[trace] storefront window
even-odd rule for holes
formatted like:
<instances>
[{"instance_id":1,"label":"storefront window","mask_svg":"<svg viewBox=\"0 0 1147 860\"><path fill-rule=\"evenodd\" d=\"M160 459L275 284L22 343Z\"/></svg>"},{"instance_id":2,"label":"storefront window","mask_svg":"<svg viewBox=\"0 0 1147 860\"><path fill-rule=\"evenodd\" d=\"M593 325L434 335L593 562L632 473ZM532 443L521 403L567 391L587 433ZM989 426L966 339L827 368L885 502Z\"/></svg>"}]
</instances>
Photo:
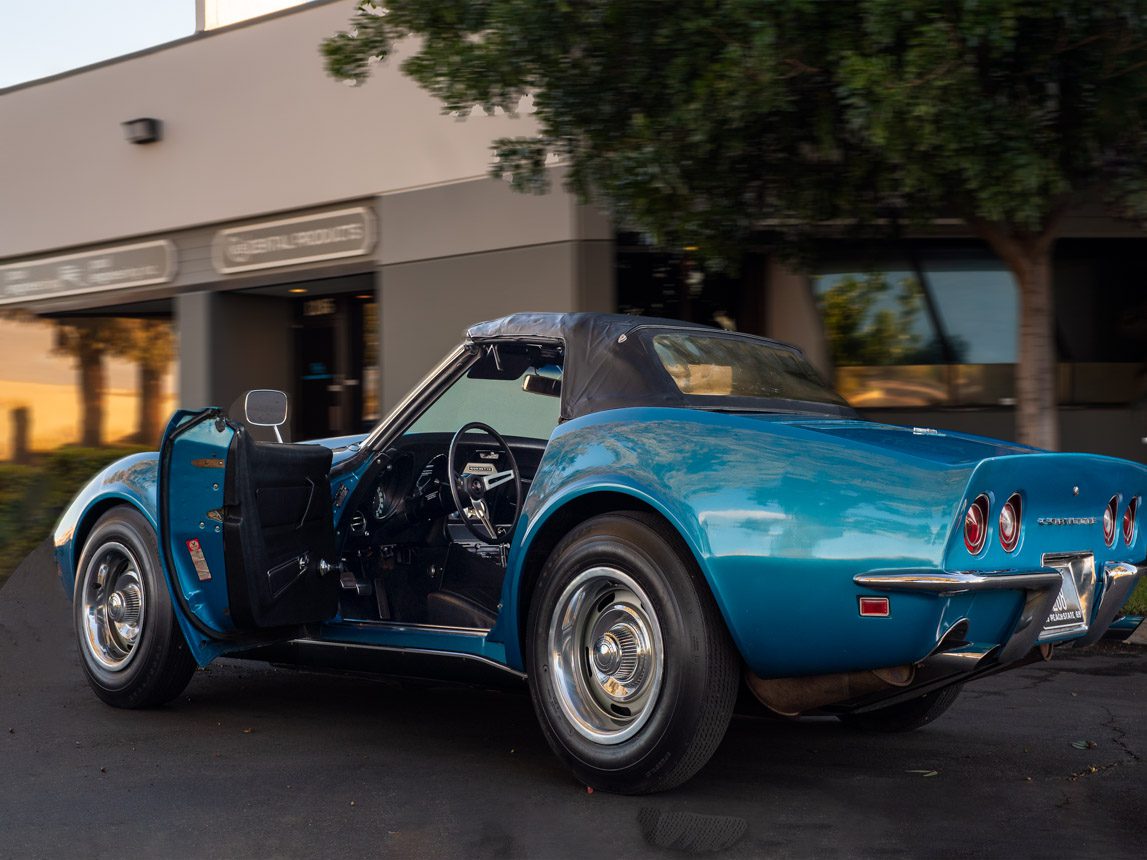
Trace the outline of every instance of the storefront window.
<instances>
[{"instance_id":1,"label":"storefront window","mask_svg":"<svg viewBox=\"0 0 1147 860\"><path fill-rule=\"evenodd\" d=\"M759 303L762 292L760 274L764 258L758 254L748 254L736 271L719 271L704 268L696 249L668 252L657 247L643 233L619 232L616 237L617 312L698 322L730 330L762 334Z\"/></svg>"},{"instance_id":2,"label":"storefront window","mask_svg":"<svg viewBox=\"0 0 1147 860\"><path fill-rule=\"evenodd\" d=\"M821 271L812 281L839 390L856 407L911 407L1008 402L1012 395L1012 366L1015 362L1018 303L1014 281L997 257L979 248L919 249L915 260L891 257L848 262Z\"/></svg>"},{"instance_id":3,"label":"storefront window","mask_svg":"<svg viewBox=\"0 0 1147 860\"><path fill-rule=\"evenodd\" d=\"M925 299L919 281L907 272L887 272L872 271L824 274L813 281L832 360L836 367L909 365L935 363L940 359L937 333L925 309Z\"/></svg>"},{"instance_id":4,"label":"storefront window","mask_svg":"<svg viewBox=\"0 0 1147 860\"><path fill-rule=\"evenodd\" d=\"M64 445L104 446L129 445L154 448L175 402L176 338L170 319L159 317L82 317L50 320L12 311L0 318L0 460L26 460L35 455Z\"/></svg>"},{"instance_id":5,"label":"storefront window","mask_svg":"<svg viewBox=\"0 0 1147 860\"><path fill-rule=\"evenodd\" d=\"M952 364L1013 364L1017 358L1018 298L1013 277L1002 264L991 259L974 258L968 259L930 259L926 268L927 285L950 348Z\"/></svg>"},{"instance_id":6,"label":"storefront window","mask_svg":"<svg viewBox=\"0 0 1147 860\"><path fill-rule=\"evenodd\" d=\"M851 404L860 408L1009 405L1014 403L1014 366L1018 356L1019 300L1013 276L988 249L969 242L952 242L947 245L918 247L909 255L842 254L840 264L825 267L811 280L838 388ZM1143 360L1147 351L1147 243L1143 240L1060 240L1055 249L1056 347L1060 359L1056 395L1063 404L1125 404L1143 398Z\"/></svg>"}]
</instances>

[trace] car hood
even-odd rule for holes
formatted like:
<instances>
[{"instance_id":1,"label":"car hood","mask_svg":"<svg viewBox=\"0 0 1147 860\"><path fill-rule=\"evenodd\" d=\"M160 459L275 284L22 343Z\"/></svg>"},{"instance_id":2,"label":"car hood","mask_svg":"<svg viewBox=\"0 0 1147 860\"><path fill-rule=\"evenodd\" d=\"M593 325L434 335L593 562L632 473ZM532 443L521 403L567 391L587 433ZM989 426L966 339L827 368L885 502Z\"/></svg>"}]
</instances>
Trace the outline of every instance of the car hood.
<instances>
[{"instance_id":1,"label":"car hood","mask_svg":"<svg viewBox=\"0 0 1147 860\"><path fill-rule=\"evenodd\" d=\"M948 466L961 466L972 465L986 459L1011 455L1037 453L1038 449L997 440L923 427L904 427L851 419L782 419L782 423L807 431L832 437L855 446L866 447Z\"/></svg>"}]
</instances>

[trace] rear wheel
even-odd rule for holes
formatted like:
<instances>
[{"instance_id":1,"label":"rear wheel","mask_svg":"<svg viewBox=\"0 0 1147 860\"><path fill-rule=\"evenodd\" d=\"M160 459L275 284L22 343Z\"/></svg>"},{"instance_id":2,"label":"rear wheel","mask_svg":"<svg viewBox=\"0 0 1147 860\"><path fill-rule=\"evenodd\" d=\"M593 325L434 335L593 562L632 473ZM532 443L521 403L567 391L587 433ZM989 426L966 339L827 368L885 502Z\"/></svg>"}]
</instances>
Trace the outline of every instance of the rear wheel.
<instances>
[{"instance_id":1,"label":"rear wheel","mask_svg":"<svg viewBox=\"0 0 1147 860\"><path fill-rule=\"evenodd\" d=\"M702 576L677 535L655 517L640 513L618 513L595 517L570 532L553 551L543 570L529 612L527 661L530 691L543 731L555 752L586 784L602 790L637 794L667 789L686 781L708 761L725 733L737 694L739 659Z\"/></svg>"},{"instance_id":2,"label":"rear wheel","mask_svg":"<svg viewBox=\"0 0 1147 860\"><path fill-rule=\"evenodd\" d=\"M105 702L116 707L141 708L164 704L183 691L197 666L176 623L165 580L159 566L156 536L147 520L133 508L117 507L104 514L97 522L83 548L77 571L73 609L82 667L95 693Z\"/></svg>"},{"instance_id":3,"label":"rear wheel","mask_svg":"<svg viewBox=\"0 0 1147 860\"><path fill-rule=\"evenodd\" d=\"M847 725L861 730L888 733L910 731L921 727L931 722L941 715L954 703L962 689L962 684L956 684L889 707L861 713L839 715L839 719Z\"/></svg>"}]
</instances>

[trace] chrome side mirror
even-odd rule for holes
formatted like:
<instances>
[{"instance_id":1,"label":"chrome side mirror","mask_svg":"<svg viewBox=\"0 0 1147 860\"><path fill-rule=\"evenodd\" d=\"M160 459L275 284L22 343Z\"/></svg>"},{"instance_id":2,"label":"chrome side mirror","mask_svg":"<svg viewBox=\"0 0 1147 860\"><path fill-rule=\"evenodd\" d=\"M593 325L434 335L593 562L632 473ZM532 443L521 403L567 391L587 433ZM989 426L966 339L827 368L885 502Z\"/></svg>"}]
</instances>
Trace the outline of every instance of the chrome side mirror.
<instances>
[{"instance_id":1,"label":"chrome side mirror","mask_svg":"<svg viewBox=\"0 0 1147 860\"><path fill-rule=\"evenodd\" d=\"M256 389L248 391L244 397L244 415L246 423L253 426L273 427L277 442L283 442L279 427L286 423L288 411L288 399L286 394L281 391L268 389Z\"/></svg>"}]
</instances>

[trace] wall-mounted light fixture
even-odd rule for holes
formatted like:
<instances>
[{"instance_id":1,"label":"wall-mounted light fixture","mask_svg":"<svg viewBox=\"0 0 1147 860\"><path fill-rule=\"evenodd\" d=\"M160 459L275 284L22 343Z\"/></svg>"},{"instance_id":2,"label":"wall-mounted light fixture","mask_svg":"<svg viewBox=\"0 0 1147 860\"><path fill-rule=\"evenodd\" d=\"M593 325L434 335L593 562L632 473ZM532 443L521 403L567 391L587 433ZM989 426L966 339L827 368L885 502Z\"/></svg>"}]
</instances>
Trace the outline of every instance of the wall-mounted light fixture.
<instances>
[{"instance_id":1,"label":"wall-mounted light fixture","mask_svg":"<svg viewBox=\"0 0 1147 860\"><path fill-rule=\"evenodd\" d=\"M155 142L161 139L162 133L162 121L156 118L144 117L125 121L122 125L126 139L130 142L136 144L143 144Z\"/></svg>"}]
</instances>

